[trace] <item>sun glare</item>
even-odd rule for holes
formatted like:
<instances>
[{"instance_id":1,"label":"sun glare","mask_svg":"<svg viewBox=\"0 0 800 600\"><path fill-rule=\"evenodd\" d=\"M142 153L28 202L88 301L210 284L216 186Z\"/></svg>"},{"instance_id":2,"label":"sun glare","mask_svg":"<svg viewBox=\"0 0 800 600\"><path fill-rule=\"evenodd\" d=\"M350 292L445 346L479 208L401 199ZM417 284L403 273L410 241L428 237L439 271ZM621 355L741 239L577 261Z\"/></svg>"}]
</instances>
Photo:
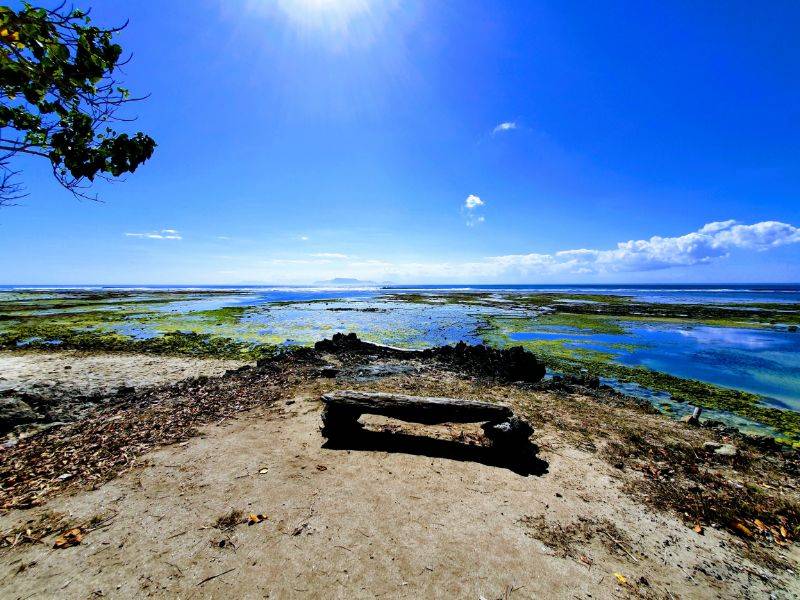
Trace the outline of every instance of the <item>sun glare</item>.
<instances>
[{"instance_id":1,"label":"sun glare","mask_svg":"<svg viewBox=\"0 0 800 600\"><path fill-rule=\"evenodd\" d=\"M286 18L294 24L304 29L321 30L333 33L347 33L353 21L369 16L377 3L372 0L278 0L277 5Z\"/></svg>"}]
</instances>

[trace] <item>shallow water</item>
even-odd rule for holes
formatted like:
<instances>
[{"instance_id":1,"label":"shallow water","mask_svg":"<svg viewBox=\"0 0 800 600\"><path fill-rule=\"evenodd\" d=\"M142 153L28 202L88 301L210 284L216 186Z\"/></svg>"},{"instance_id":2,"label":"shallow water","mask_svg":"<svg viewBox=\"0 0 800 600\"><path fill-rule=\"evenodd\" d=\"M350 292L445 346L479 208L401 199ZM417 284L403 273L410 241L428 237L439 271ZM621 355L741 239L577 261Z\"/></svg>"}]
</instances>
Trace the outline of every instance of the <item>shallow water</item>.
<instances>
[{"instance_id":1,"label":"shallow water","mask_svg":"<svg viewBox=\"0 0 800 600\"><path fill-rule=\"evenodd\" d=\"M655 324L643 326L639 323L620 322L627 332L621 335L597 334L571 328L544 328L528 332L508 334L515 341L566 339L568 347L583 348L613 354L616 362L629 366L643 366L675 375L763 395L766 404L800 411L800 334L776 330L762 330L701 326L679 326L668 324Z\"/></svg>"},{"instance_id":2,"label":"shallow water","mask_svg":"<svg viewBox=\"0 0 800 600\"><path fill-rule=\"evenodd\" d=\"M306 345L337 333L355 332L365 340L396 346L418 348L460 342L481 343L487 316L532 318L535 312L504 306L505 293L547 293L609 295L622 295L646 302L727 304L800 302L800 286L413 286L389 288L257 287L232 289L213 289L214 295L197 288L174 293L176 288L126 290L125 298L87 298L85 308L36 308L36 300L82 298L76 291L51 290L36 294L21 290L0 291L0 301L31 302L30 314L74 314L96 310L111 311L114 316L96 326L142 340L171 331L195 331L256 343ZM593 350L612 355L614 361L627 366L639 366L761 395L769 405L800 411L800 334L774 328L756 329L622 320L623 334L594 333L587 329L539 324L533 318L529 330L521 333L504 332L512 342L537 340L562 341L566 347ZM494 306L440 302L411 303L388 298L386 294L442 294L471 292L493 293ZM241 319L223 320L200 312L238 306L247 308ZM666 400L641 389L630 390L658 405ZM588 302L581 298L565 301Z\"/></svg>"},{"instance_id":3,"label":"shallow water","mask_svg":"<svg viewBox=\"0 0 800 600\"><path fill-rule=\"evenodd\" d=\"M310 343L336 333L357 332L363 339L396 346L418 348L463 342L474 343L482 342L475 332L479 322L477 315L489 313L491 309L451 304L439 305L421 305L399 302L351 299L265 307L247 314L241 322L251 327L255 324L261 326L264 334L282 337L297 343Z\"/></svg>"}]
</instances>

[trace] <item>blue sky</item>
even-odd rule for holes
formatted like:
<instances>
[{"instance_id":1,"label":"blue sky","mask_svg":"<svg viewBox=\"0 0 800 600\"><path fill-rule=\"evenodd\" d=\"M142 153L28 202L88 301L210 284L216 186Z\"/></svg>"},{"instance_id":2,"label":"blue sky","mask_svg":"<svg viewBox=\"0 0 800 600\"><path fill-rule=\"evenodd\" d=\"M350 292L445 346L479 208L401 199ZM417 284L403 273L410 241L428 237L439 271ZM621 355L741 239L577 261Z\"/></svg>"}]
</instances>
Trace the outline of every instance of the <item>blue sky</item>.
<instances>
[{"instance_id":1,"label":"blue sky","mask_svg":"<svg viewBox=\"0 0 800 600\"><path fill-rule=\"evenodd\" d=\"M103 203L78 202L51 181L46 164L21 161L29 196L17 207L0 209L0 284L170 284L304 283L336 276L399 282L800 282L800 60L800 4L793 2L513 2L386 0L203 0L176 2L104 0L93 7L95 21L108 25L131 19L121 41L135 56L124 72L128 88L152 97L134 107L139 127L160 143L153 158L123 183L97 185Z\"/></svg>"}]
</instances>

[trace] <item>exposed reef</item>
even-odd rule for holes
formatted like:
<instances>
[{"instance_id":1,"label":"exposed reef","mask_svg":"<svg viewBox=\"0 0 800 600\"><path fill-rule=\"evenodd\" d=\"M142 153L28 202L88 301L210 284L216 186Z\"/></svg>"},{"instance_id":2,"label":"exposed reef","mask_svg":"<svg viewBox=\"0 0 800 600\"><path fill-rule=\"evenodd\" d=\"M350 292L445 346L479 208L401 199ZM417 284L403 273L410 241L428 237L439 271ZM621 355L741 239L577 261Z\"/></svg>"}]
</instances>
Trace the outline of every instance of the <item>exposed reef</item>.
<instances>
[{"instance_id":1,"label":"exposed reef","mask_svg":"<svg viewBox=\"0 0 800 600\"><path fill-rule=\"evenodd\" d=\"M384 346L363 341L354 333L348 334L336 334L330 339L323 340L315 344L315 350L322 352L367 354L399 358L418 357L422 359L432 359L475 376L491 377L507 381L538 382L545 376L545 366L533 354L518 346L500 349L482 345L468 345L462 342L452 346L442 346L416 351Z\"/></svg>"}]
</instances>

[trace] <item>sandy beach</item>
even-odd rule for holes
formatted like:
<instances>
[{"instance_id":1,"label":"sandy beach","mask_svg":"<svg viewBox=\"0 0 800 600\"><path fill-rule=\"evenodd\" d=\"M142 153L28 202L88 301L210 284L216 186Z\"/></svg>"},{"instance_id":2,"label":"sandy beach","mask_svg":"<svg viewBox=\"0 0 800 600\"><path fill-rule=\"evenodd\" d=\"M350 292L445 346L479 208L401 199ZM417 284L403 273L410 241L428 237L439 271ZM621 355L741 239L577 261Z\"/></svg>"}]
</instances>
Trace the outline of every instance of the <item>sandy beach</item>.
<instances>
[{"instance_id":1,"label":"sandy beach","mask_svg":"<svg viewBox=\"0 0 800 600\"><path fill-rule=\"evenodd\" d=\"M77 455L112 418L126 418L135 403L142 421L128 420L128 428L160 426L168 434L170 417L203 396L194 431L181 427L172 445L121 442L130 457L91 483L106 459L100 445L95 466L89 460L66 470L71 476L42 488L41 499L25 510L9 507L0 518L5 548L0 549L0 594L10 598L43 597L256 597L673 598L794 597L800 558L796 545L782 546L753 530L747 538L726 524L689 520L655 492L672 481L679 492L684 474L670 456L619 458L625 434L647 436L647 448L693 447L702 469L734 481L767 486L784 500L797 499L797 459L779 455L759 456L741 440L672 422L633 402L584 389L539 391L457 373L420 361L405 362L414 372L363 378L364 366L389 374L397 362L380 358L324 355L153 389L85 420L23 440L6 452L4 477L25 468L47 472L49 457L26 465L25 445L65 444ZM372 417L362 418L381 441L369 447L332 448L320 434L320 394L341 387L503 401L533 421L538 467L525 475L486 459L480 429L472 425L424 426ZM81 530L81 544L54 550L56 537L71 526ZM736 444L742 460L728 460L708 451L708 444ZM112 364L155 366L144 357L105 357ZM156 382L132 368L114 382ZM167 361L176 377L202 365ZM320 363L339 368L336 378L319 376ZM78 360L104 362L101 357L80 356ZM248 526L250 514L266 518Z\"/></svg>"}]
</instances>

